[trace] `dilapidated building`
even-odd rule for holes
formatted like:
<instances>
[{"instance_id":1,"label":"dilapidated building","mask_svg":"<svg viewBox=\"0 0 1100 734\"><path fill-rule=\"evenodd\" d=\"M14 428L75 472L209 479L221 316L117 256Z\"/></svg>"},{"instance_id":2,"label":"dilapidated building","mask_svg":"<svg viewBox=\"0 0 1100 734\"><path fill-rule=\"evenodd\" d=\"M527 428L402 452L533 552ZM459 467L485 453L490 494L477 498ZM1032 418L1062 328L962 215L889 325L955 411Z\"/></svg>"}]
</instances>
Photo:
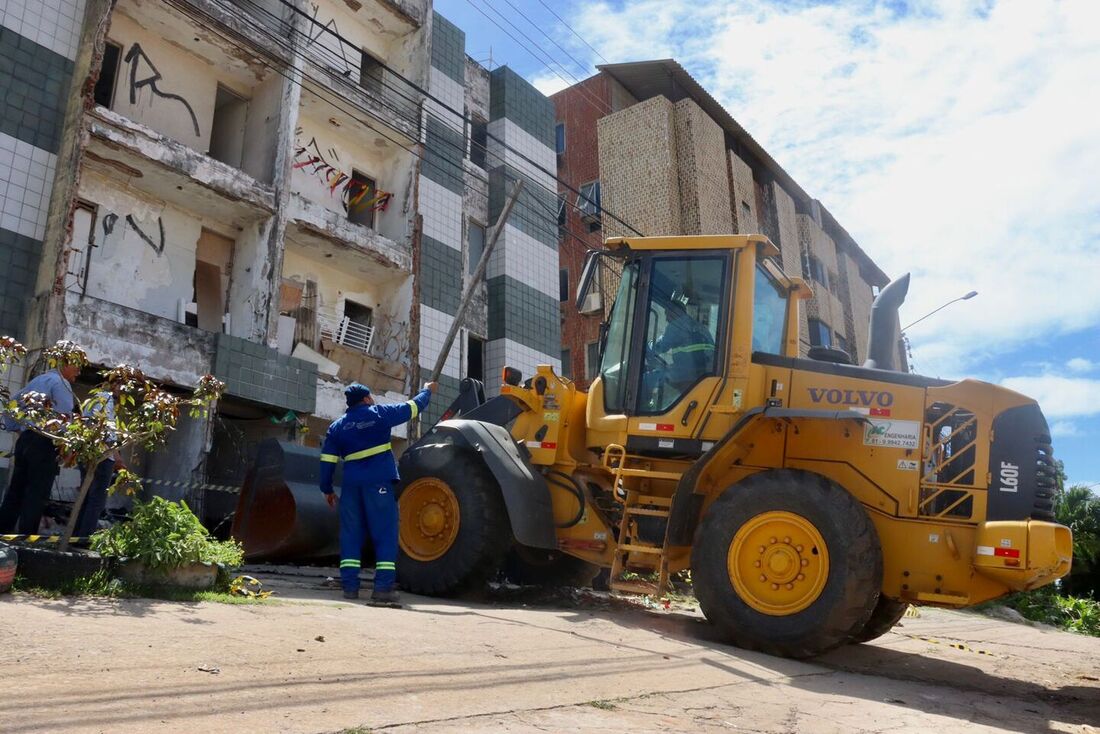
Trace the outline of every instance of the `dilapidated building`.
<instances>
[{"instance_id":1,"label":"dilapidated building","mask_svg":"<svg viewBox=\"0 0 1100 734\"><path fill-rule=\"evenodd\" d=\"M18 24L2 12L0 91L13 123L0 126L0 162L17 203L0 223L9 277L0 288L0 327L37 349L63 337L83 345L96 366L132 363L169 388L187 389L211 372L229 386L212 419L184 418L165 450L149 455L139 469L160 494L195 497L194 486L239 484L259 440L274 435L314 444L344 408L343 387L355 379L370 384L380 401L402 401L430 374L490 228L517 176L528 184L500 238L487 275L446 363L431 419L455 396L461 377L497 375L506 361L530 374L538 363L558 364L552 134L553 109L549 101L507 67L487 70L466 57L463 32L433 11L430 0L63 0L66 23L19 0ZM43 119L27 126L24 107Z\"/></svg>"}]
</instances>

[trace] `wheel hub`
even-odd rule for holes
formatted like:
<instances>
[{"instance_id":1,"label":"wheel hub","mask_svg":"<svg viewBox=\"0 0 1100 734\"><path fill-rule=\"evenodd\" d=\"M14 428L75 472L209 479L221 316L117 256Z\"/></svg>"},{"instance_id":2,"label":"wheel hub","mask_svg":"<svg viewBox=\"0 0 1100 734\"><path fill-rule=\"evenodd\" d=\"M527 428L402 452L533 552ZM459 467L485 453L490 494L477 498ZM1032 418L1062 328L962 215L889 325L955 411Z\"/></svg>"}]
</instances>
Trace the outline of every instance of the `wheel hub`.
<instances>
[{"instance_id":1,"label":"wheel hub","mask_svg":"<svg viewBox=\"0 0 1100 734\"><path fill-rule=\"evenodd\" d=\"M744 602L757 611L774 616L785 616L805 610L818 598L828 578L828 554L823 538L811 522L802 516L790 512L770 511L753 517L735 532L728 552L727 563L730 580L736 592Z\"/></svg>"},{"instance_id":2,"label":"wheel hub","mask_svg":"<svg viewBox=\"0 0 1100 734\"><path fill-rule=\"evenodd\" d=\"M403 490L399 502L399 542L402 549L410 558L421 561L435 560L447 552L457 536L460 518L457 499L447 483L433 476L414 480Z\"/></svg>"}]
</instances>

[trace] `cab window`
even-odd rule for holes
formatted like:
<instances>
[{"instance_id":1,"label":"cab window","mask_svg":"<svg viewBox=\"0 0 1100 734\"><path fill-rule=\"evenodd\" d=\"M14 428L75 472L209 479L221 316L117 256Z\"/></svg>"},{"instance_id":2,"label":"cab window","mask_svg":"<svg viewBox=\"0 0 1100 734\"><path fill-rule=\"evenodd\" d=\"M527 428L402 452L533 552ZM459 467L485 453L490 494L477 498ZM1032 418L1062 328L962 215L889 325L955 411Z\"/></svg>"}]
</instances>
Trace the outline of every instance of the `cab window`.
<instances>
[{"instance_id":1,"label":"cab window","mask_svg":"<svg viewBox=\"0 0 1100 734\"><path fill-rule=\"evenodd\" d=\"M632 340L633 324L638 276L640 261L635 260L624 267L618 290L608 325L605 346L600 368L600 376L603 382L605 410L610 413L620 413L626 411L627 377L627 358Z\"/></svg>"},{"instance_id":2,"label":"cab window","mask_svg":"<svg viewBox=\"0 0 1100 734\"><path fill-rule=\"evenodd\" d=\"M787 296L781 284L761 265L757 263L755 277L752 346L752 351L781 355L786 322Z\"/></svg>"},{"instance_id":3,"label":"cab window","mask_svg":"<svg viewBox=\"0 0 1100 734\"><path fill-rule=\"evenodd\" d=\"M665 413L703 377L717 374L717 348L727 260L723 257L697 257L654 258L645 313L645 350L639 382L637 409L639 415Z\"/></svg>"}]
</instances>

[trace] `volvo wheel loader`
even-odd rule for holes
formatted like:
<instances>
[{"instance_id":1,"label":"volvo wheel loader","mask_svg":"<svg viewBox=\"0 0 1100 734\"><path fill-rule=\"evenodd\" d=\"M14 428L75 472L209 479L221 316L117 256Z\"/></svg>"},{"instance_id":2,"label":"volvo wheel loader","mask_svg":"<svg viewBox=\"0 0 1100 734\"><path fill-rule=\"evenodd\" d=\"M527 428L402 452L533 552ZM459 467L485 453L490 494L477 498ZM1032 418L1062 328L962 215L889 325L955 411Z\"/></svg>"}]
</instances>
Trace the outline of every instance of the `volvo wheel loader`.
<instances>
[{"instance_id":1,"label":"volvo wheel loader","mask_svg":"<svg viewBox=\"0 0 1100 734\"><path fill-rule=\"evenodd\" d=\"M897 311L908 287L908 275L886 286L872 305L867 363L851 366L843 353L826 350L813 359L799 357L799 302L812 295L806 282L785 276L774 262L779 250L763 235L613 239L587 261L577 302L583 301L598 268L621 269L621 280L603 332L599 374L586 393L545 365L526 380L506 367L499 396L484 402L477 385L464 383L471 395L401 456L399 582L412 592L446 596L486 581L512 553L534 578L550 582L589 580L603 566L615 591L660 595L671 574L688 569L704 616L736 645L791 657L812 657L844 643L871 640L893 627L909 604L960 608L1049 583L1069 572L1072 533L1051 520L1056 476L1047 424L1035 401L997 386L970 380L947 382L896 370Z\"/></svg>"}]
</instances>

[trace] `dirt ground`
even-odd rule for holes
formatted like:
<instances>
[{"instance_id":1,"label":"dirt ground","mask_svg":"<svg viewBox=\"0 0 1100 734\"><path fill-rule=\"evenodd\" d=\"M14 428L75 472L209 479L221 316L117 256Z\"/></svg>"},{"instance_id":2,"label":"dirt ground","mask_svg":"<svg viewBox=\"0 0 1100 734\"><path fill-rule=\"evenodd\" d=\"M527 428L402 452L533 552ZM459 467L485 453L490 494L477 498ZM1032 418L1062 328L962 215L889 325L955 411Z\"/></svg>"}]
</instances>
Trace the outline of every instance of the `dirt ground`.
<instances>
[{"instance_id":1,"label":"dirt ground","mask_svg":"<svg viewBox=\"0 0 1100 734\"><path fill-rule=\"evenodd\" d=\"M657 610L566 595L550 598L501 593L483 602L459 602L410 597L404 611L337 602L338 591L319 588L319 576L265 576L281 601L255 606L87 598L41 599L22 594L0 596L0 644L5 664L0 670L0 732L337 732L346 730L394 732L721 731L808 732L1100 731L1100 640L973 615L925 609L873 644L846 647L809 663L778 659L720 644L695 610Z\"/></svg>"}]
</instances>

